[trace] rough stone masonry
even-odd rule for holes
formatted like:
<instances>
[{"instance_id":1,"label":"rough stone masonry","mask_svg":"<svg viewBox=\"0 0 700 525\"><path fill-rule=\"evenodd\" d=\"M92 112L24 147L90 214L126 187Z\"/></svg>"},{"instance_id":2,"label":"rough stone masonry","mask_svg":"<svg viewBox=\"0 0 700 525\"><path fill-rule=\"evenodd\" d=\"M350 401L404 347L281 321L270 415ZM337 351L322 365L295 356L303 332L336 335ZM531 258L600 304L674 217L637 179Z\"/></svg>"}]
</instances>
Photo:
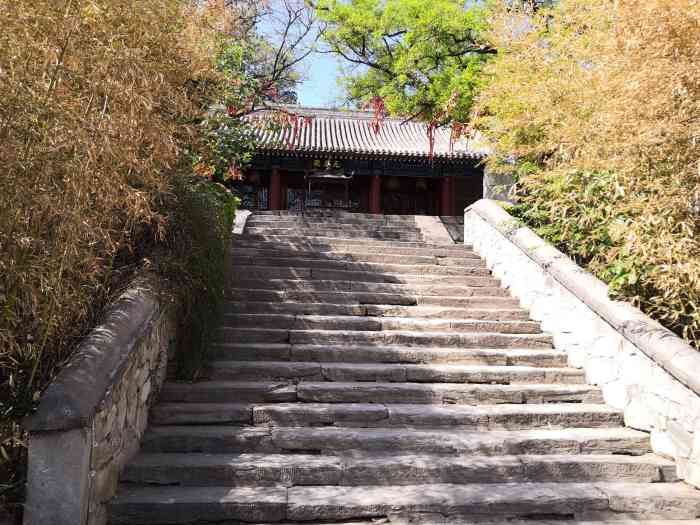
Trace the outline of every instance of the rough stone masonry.
<instances>
[{"instance_id":1,"label":"rough stone masonry","mask_svg":"<svg viewBox=\"0 0 700 525\"><path fill-rule=\"evenodd\" d=\"M27 426L30 433L27 497L23 523L30 525L48 524L59 525L103 524L107 522L106 503L114 496L122 468L138 451L141 438L147 425L150 406L165 378L169 353L175 333L175 309L166 307L158 294L154 276L145 276L137 279L108 311L104 323L91 332L67 367L63 369L41 398L38 411L28 419Z\"/></svg>"}]
</instances>

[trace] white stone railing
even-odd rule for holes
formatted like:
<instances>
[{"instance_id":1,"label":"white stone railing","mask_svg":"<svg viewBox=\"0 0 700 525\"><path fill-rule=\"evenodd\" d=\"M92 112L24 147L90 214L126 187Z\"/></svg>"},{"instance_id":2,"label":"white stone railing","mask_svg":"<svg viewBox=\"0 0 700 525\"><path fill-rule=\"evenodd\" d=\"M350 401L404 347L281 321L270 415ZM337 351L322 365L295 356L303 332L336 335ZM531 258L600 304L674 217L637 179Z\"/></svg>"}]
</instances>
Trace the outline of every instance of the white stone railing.
<instances>
[{"instance_id":1,"label":"white stone railing","mask_svg":"<svg viewBox=\"0 0 700 525\"><path fill-rule=\"evenodd\" d=\"M465 243L472 245L493 272L531 314L532 318L541 322L543 329L553 334L556 347L567 352L571 366L583 368L590 383L600 386L607 404L624 411L626 425L633 428L650 432L653 451L676 460L679 477L696 486L700 484L700 353L630 304L609 299L607 286L511 216L494 201L482 200L465 209Z\"/></svg>"},{"instance_id":2,"label":"white stone railing","mask_svg":"<svg viewBox=\"0 0 700 525\"><path fill-rule=\"evenodd\" d=\"M30 433L28 467L27 498L24 515L24 525L103 525L107 523L106 503L116 492L119 476L123 467L139 450L140 440L147 425L149 408L165 378L169 355L173 347L176 329L176 307L165 303L157 291L155 276L146 276L136 280L124 294L108 309L103 323L92 331L79 346L74 356L42 395L37 412L27 419L26 426Z\"/></svg>"}]
</instances>

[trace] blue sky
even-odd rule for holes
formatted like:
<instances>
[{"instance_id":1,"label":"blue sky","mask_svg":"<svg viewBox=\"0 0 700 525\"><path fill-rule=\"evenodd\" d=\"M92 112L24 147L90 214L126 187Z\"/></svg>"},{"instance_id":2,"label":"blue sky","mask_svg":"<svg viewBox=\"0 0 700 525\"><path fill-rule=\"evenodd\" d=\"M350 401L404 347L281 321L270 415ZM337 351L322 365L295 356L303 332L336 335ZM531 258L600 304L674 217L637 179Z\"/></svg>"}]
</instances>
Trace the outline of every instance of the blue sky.
<instances>
[{"instance_id":1,"label":"blue sky","mask_svg":"<svg viewBox=\"0 0 700 525\"><path fill-rule=\"evenodd\" d=\"M329 54L315 53L306 58L302 71L304 75L304 80L301 84L298 90L299 102L303 105L317 107L332 107L342 102L340 95L341 91L336 83L340 73L340 64L337 58Z\"/></svg>"},{"instance_id":2,"label":"blue sky","mask_svg":"<svg viewBox=\"0 0 700 525\"><path fill-rule=\"evenodd\" d=\"M297 90L300 104L315 107L335 107L342 104L341 91L338 86L337 81L340 75L341 63L336 55L315 52L310 55L300 64L299 71L302 76L302 81ZM262 34L274 42L278 42L280 33L284 30L286 19L283 11L277 11L273 3L272 16L264 18L259 28ZM319 47L324 47L319 41ZM307 42L310 46L313 42Z\"/></svg>"}]
</instances>

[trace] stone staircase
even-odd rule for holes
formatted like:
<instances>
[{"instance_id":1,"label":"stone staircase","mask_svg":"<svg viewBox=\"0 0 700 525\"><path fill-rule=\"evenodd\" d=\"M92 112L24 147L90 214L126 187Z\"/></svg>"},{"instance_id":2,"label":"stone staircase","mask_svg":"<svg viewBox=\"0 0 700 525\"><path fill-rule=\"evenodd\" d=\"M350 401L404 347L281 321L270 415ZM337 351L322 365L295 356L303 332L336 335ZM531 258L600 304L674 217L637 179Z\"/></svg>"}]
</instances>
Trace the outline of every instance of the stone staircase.
<instances>
[{"instance_id":1,"label":"stone staircase","mask_svg":"<svg viewBox=\"0 0 700 525\"><path fill-rule=\"evenodd\" d=\"M622 413L604 405L599 389L586 383L582 371L567 366L567 357L490 274L478 256L465 246L437 246L425 242L412 217L314 213L300 216L277 212L251 215L245 233L236 239L233 283L208 376L198 383L167 383L154 407L141 452L124 471L119 495L110 503L111 524L294 523L397 524L526 523L531 524L640 521L653 525L672 520L692 520L700 515L700 493L677 480L673 463L650 452L649 434L625 428Z\"/></svg>"}]
</instances>

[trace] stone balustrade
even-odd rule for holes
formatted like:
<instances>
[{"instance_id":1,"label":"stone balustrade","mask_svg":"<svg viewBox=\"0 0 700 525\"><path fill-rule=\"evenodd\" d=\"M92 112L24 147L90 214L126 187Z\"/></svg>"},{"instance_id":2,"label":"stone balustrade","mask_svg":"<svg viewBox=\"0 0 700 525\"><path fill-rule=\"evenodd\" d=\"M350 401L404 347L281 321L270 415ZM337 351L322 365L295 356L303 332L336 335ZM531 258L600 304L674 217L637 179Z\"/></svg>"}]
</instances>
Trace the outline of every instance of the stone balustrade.
<instances>
[{"instance_id":1,"label":"stone balustrade","mask_svg":"<svg viewBox=\"0 0 700 525\"><path fill-rule=\"evenodd\" d=\"M521 224L494 201L482 200L465 209L465 244L471 244L493 272L530 313L534 319L542 322L543 329L553 334L556 348L567 351L571 366L584 367L588 382L601 386L607 404L624 411L626 425L633 428L650 432L653 451L675 460L679 477L700 488L700 353L630 304L609 299L607 286Z\"/></svg>"},{"instance_id":2,"label":"stone balustrade","mask_svg":"<svg viewBox=\"0 0 700 525\"><path fill-rule=\"evenodd\" d=\"M165 377L176 330L175 308L167 303L157 291L155 276L146 276L136 280L107 311L103 323L92 331L80 345L70 362L59 374L42 396L37 412L27 419L27 427L30 432L27 495L24 517L24 525L101 525L107 522L105 503L115 494L122 467L138 452L141 437L147 425L149 409Z\"/></svg>"}]
</instances>

